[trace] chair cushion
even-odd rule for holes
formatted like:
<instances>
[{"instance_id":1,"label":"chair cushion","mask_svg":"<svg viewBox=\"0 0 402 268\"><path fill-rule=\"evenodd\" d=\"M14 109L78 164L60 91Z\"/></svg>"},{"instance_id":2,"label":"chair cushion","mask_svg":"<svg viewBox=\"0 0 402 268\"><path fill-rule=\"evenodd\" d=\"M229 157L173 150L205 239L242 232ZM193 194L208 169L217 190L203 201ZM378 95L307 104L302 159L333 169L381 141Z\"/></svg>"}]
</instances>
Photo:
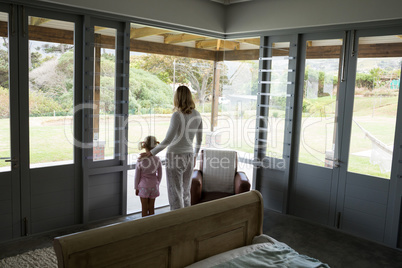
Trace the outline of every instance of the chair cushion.
<instances>
[{"instance_id":1,"label":"chair cushion","mask_svg":"<svg viewBox=\"0 0 402 268\"><path fill-rule=\"evenodd\" d=\"M221 192L230 194L234 194L234 179L236 171L237 163L237 155L236 151L230 150L213 150L205 149L203 153L203 167L202 192Z\"/></svg>"}]
</instances>

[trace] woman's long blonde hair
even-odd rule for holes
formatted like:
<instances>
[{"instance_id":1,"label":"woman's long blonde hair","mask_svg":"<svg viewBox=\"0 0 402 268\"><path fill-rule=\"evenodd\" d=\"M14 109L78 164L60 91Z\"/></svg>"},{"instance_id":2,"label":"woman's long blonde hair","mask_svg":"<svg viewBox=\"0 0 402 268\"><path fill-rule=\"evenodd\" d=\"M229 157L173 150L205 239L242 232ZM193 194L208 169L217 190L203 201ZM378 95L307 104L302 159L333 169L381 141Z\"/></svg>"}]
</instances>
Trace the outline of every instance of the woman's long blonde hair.
<instances>
[{"instance_id":1,"label":"woman's long blonde hair","mask_svg":"<svg viewBox=\"0 0 402 268\"><path fill-rule=\"evenodd\" d=\"M185 114L190 114L195 108L195 104L193 100L192 95L188 87L186 86L179 86L176 91L174 97L174 104L175 108L174 109L181 112Z\"/></svg>"}]
</instances>

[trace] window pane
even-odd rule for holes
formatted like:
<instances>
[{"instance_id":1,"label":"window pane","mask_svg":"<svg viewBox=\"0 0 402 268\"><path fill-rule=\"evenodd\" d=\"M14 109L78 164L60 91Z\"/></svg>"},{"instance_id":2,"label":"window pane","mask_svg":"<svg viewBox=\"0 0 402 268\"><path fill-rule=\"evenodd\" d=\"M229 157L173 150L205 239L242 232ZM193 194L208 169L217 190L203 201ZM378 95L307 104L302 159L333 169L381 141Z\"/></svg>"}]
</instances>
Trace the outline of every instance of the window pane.
<instances>
[{"instance_id":1,"label":"window pane","mask_svg":"<svg viewBox=\"0 0 402 268\"><path fill-rule=\"evenodd\" d=\"M258 38L235 40L220 40L208 37L131 23L130 36L131 40L129 96L128 149L128 161L130 165L135 163L139 154L138 143L148 135L154 135L159 141L163 140L169 127L171 115L173 111L173 96L177 86L184 85L190 88L197 108L203 119L203 142L202 147L213 147L235 149L249 154L254 146L255 124L256 91L258 78L258 59L260 43ZM135 196L134 191L129 190L127 203L128 213L141 209L139 198ZM167 205L166 181L162 178L160 196L156 200L156 206ZM128 185L134 185L134 171L128 171ZM166 150L157 154L163 160ZM238 167L245 171L240 162ZM233 131L232 125L236 125L236 131ZM228 60L226 51L231 55Z\"/></svg>"},{"instance_id":2,"label":"window pane","mask_svg":"<svg viewBox=\"0 0 402 268\"><path fill-rule=\"evenodd\" d=\"M397 34L392 36L380 36L359 38L358 57L356 76L351 139L349 154L348 171L357 173L370 175L388 179L390 178L396 119L400 82L402 56L399 52L402 41Z\"/></svg>"},{"instance_id":3,"label":"window pane","mask_svg":"<svg viewBox=\"0 0 402 268\"><path fill-rule=\"evenodd\" d=\"M244 154L251 154L249 158L251 160L253 156L255 140L255 120L258 85L258 72L259 64L258 60L242 61L227 61L222 62L226 70L225 79L222 86L222 92L218 100L220 116L218 118L218 122L217 129L222 128L227 128L222 132L221 143L221 147L234 149L239 151Z\"/></svg>"},{"instance_id":4,"label":"window pane","mask_svg":"<svg viewBox=\"0 0 402 268\"><path fill-rule=\"evenodd\" d=\"M332 168L333 164L335 145L337 120L336 122L338 87L339 64L342 46L342 39L333 39L331 40L321 40L307 41L305 67L303 97L303 104L299 154L299 162L319 166Z\"/></svg>"},{"instance_id":5,"label":"window pane","mask_svg":"<svg viewBox=\"0 0 402 268\"><path fill-rule=\"evenodd\" d=\"M115 145L115 90L116 60L115 56L116 29L95 26L94 59L93 101L94 105L93 114L93 161L98 161L110 159L114 159Z\"/></svg>"},{"instance_id":6,"label":"window pane","mask_svg":"<svg viewBox=\"0 0 402 268\"><path fill-rule=\"evenodd\" d=\"M11 158L10 147L10 109L9 86L9 55L8 46L9 42L7 32L5 30L4 34L0 40L1 43L0 48L0 62L1 60L0 69L1 74L0 77L0 172L9 171L11 170L11 164L4 161ZM4 13L0 13L0 23L5 24L4 29L7 29L8 19L8 14Z\"/></svg>"},{"instance_id":7,"label":"window pane","mask_svg":"<svg viewBox=\"0 0 402 268\"><path fill-rule=\"evenodd\" d=\"M74 23L30 16L28 21L29 25L29 108L30 166L32 168L50 165L59 165L73 162L73 120L72 113L74 101Z\"/></svg>"},{"instance_id":8,"label":"window pane","mask_svg":"<svg viewBox=\"0 0 402 268\"><path fill-rule=\"evenodd\" d=\"M219 72L220 78L219 88L217 88L217 111L216 115L217 119L217 123L215 127L215 137L212 141L220 148L236 150L238 155L238 170L244 172L247 176L251 184L253 179L253 165L251 164L254 158L255 135L256 133L256 115L258 86L259 66L258 56L245 56L245 60L239 60L243 57L236 57L232 51L228 50L223 53L223 62L217 65L220 66ZM260 37L247 39L237 40L222 41L224 45L233 44L240 44L237 51L238 55L246 54L245 51L259 51L260 45Z\"/></svg>"},{"instance_id":9,"label":"window pane","mask_svg":"<svg viewBox=\"0 0 402 268\"><path fill-rule=\"evenodd\" d=\"M282 159L283 157L284 134L285 128L285 118L287 110L286 103L288 83L289 65L289 52L290 42L272 43L272 58L271 65L268 69L271 83L269 85L269 95L263 97L269 98L267 102L269 106L268 110L267 133L267 144L266 155L270 157Z\"/></svg>"}]
</instances>

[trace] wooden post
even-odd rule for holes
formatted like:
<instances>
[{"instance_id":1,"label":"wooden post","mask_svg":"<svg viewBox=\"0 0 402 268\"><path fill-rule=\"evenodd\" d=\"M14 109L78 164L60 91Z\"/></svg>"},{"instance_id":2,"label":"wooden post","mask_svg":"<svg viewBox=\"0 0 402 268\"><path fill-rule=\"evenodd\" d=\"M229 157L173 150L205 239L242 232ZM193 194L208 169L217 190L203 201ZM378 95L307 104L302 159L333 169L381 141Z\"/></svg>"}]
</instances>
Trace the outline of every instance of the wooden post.
<instances>
[{"instance_id":1,"label":"wooden post","mask_svg":"<svg viewBox=\"0 0 402 268\"><path fill-rule=\"evenodd\" d=\"M218 102L219 98L220 80L220 70L218 67L218 62L214 60L214 73L213 80L212 101L211 121L211 132L213 132L215 127L217 126L218 116Z\"/></svg>"}]
</instances>

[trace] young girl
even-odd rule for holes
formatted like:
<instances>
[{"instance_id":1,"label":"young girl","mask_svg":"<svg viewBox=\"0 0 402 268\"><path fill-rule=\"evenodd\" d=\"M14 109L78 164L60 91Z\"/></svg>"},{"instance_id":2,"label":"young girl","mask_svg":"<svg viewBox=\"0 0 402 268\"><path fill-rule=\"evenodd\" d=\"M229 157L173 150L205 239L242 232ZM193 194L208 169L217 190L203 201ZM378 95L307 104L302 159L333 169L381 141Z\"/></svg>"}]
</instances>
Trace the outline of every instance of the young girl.
<instances>
[{"instance_id":1,"label":"young girl","mask_svg":"<svg viewBox=\"0 0 402 268\"><path fill-rule=\"evenodd\" d=\"M137 162L135 174L135 182L134 186L136 191L136 195L141 197L140 198L142 206L142 215L143 217L155 214L154 213L155 198L159 196L159 186L162 176L162 166L159 157L155 156L151 156L151 157L140 159ZM140 150L144 149L148 152L155 147L159 143L154 136L147 136L143 142L140 142L138 146Z\"/></svg>"}]
</instances>

